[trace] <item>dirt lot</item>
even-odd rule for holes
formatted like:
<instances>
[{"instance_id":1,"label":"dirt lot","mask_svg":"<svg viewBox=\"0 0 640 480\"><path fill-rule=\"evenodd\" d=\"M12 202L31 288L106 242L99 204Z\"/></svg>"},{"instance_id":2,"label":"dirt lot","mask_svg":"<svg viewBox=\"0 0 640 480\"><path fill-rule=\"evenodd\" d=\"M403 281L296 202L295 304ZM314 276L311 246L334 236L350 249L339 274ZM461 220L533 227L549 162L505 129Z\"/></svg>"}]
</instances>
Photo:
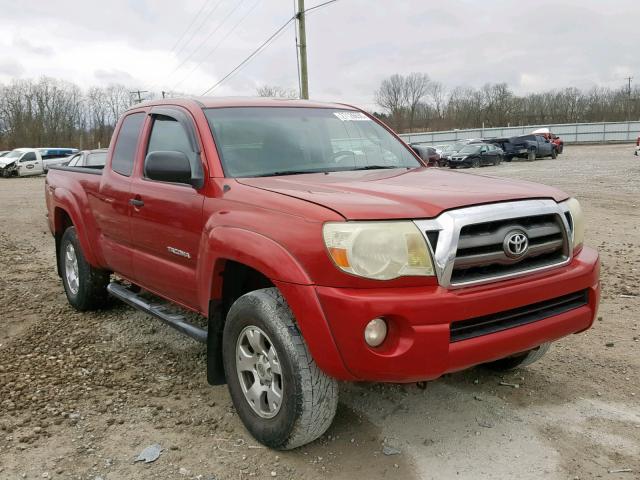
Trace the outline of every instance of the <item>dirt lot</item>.
<instances>
[{"instance_id":1,"label":"dirt lot","mask_svg":"<svg viewBox=\"0 0 640 480\"><path fill-rule=\"evenodd\" d=\"M54 248L44 220L43 178L0 179L0 469L0 479L29 478L127 479L170 478L229 479L262 478L404 478L640 479L640 162L628 145L568 148L558 160L515 162L472 172L526 179L558 186L581 200L588 219L587 243L599 248L602 258L603 298L598 320L591 331L559 341L539 364L502 376L478 368L430 382L425 391L413 385L341 384L341 401L334 426L318 442L291 452L275 452L261 447L248 435L235 414L225 387L209 387L205 380L204 348L147 317L115 302L111 309L91 314L78 314L67 305L62 286L54 271ZM146 447L157 442L164 449L159 459L151 464L134 463L135 456ZM385 441L400 451L398 455L383 455ZM500 381L519 386L502 386Z\"/></svg>"}]
</instances>

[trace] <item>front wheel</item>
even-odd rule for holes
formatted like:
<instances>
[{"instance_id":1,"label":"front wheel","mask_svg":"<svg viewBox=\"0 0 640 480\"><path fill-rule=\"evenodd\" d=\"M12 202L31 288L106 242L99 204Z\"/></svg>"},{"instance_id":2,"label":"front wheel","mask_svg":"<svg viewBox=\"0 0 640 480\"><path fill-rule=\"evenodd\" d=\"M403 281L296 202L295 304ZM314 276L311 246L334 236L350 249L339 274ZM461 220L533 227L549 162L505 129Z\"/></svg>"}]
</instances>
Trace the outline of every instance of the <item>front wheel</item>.
<instances>
[{"instance_id":1,"label":"front wheel","mask_svg":"<svg viewBox=\"0 0 640 480\"><path fill-rule=\"evenodd\" d=\"M528 161L532 161L536 160L536 153L535 149L530 149L528 152L528 158L527 156Z\"/></svg>"},{"instance_id":2,"label":"front wheel","mask_svg":"<svg viewBox=\"0 0 640 480\"><path fill-rule=\"evenodd\" d=\"M336 412L338 400L338 386L336 381L322 372L315 363L296 324L292 313L279 291L275 288L267 288L245 294L234 303L228 313L223 334L223 358L225 372L232 401L240 418L248 430L258 441L271 448L284 450L296 448L314 440L324 433L331 424Z\"/></svg>"},{"instance_id":3,"label":"front wheel","mask_svg":"<svg viewBox=\"0 0 640 480\"><path fill-rule=\"evenodd\" d=\"M474 158L473 160L472 158L471 167L474 168L479 168L480 166L480 159L478 158Z\"/></svg>"},{"instance_id":4,"label":"front wheel","mask_svg":"<svg viewBox=\"0 0 640 480\"><path fill-rule=\"evenodd\" d=\"M522 353L512 356L484 364L488 368L495 371L508 371L517 368L527 366L541 359L549 349L551 344L549 343L544 343L538 347Z\"/></svg>"},{"instance_id":5,"label":"front wheel","mask_svg":"<svg viewBox=\"0 0 640 480\"><path fill-rule=\"evenodd\" d=\"M84 311L97 309L105 305L108 299L107 286L110 280L109 272L95 268L86 261L78 239L75 227L69 227L62 236L58 253L60 270L66 295L70 304L79 311Z\"/></svg>"}]
</instances>

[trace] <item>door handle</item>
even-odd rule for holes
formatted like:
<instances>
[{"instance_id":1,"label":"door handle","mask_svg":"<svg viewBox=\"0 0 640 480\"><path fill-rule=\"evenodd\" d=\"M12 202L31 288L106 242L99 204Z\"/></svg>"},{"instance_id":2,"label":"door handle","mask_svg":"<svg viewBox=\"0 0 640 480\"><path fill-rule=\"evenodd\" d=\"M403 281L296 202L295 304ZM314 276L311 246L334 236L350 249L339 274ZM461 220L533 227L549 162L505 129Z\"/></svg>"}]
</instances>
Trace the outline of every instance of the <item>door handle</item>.
<instances>
[{"instance_id":1,"label":"door handle","mask_svg":"<svg viewBox=\"0 0 640 480\"><path fill-rule=\"evenodd\" d=\"M131 198L128 203L132 206L137 207L135 208L140 208L144 206L144 202L142 199L136 198Z\"/></svg>"}]
</instances>

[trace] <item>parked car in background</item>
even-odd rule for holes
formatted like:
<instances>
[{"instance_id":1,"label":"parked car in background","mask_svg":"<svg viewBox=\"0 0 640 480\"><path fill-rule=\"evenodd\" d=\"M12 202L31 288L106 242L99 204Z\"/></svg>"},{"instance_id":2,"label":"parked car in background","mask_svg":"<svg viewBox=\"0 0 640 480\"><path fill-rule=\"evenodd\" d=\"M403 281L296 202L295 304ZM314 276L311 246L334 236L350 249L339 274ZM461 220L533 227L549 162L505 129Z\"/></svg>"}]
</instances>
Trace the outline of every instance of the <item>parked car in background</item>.
<instances>
[{"instance_id":1,"label":"parked car in background","mask_svg":"<svg viewBox=\"0 0 640 480\"><path fill-rule=\"evenodd\" d=\"M428 166L442 166L441 160L441 156L434 147L422 144L416 143L409 145Z\"/></svg>"},{"instance_id":2,"label":"parked car in background","mask_svg":"<svg viewBox=\"0 0 640 480\"><path fill-rule=\"evenodd\" d=\"M547 139L539 135L526 135L507 138L499 138L487 139L486 142L496 145L503 150L505 161L509 162L515 157L528 159L530 162L537 158L548 157L557 158L557 152L554 145Z\"/></svg>"},{"instance_id":3,"label":"parked car in background","mask_svg":"<svg viewBox=\"0 0 640 480\"><path fill-rule=\"evenodd\" d=\"M448 165L449 159L463 148L467 144L463 142L457 142L453 144L449 144L446 148L444 148L441 153L441 162L444 166Z\"/></svg>"},{"instance_id":4,"label":"parked car in background","mask_svg":"<svg viewBox=\"0 0 640 480\"><path fill-rule=\"evenodd\" d=\"M5 156L6 155L11 151L8 150L6 151L0 151L0 158Z\"/></svg>"},{"instance_id":5,"label":"parked car in background","mask_svg":"<svg viewBox=\"0 0 640 480\"><path fill-rule=\"evenodd\" d=\"M535 135L540 135L547 139L551 141L555 147L557 154L561 154L563 151L564 144L562 139L558 136L550 132L549 128L542 128L535 130L531 133Z\"/></svg>"},{"instance_id":6,"label":"parked car in background","mask_svg":"<svg viewBox=\"0 0 640 480\"><path fill-rule=\"evenodd\" d=\"M83 150L70 157L68 162L66 165L70 167L104 167L106 161L107 149L96 149L94 150Z\"/></svg>"},{"instance_id":7,"label":"parked car in background","mask_svg":"<svg viewBox=\"0 0 640 480\"><path fill-rule=\"evenodd\" d=\"M44 173L44 168L41 154L39 149L27 148L19 148L11 151L0 159L0 174L5 178L13 176L24 176L39 175Z\"/></svg>"},{"instance_id":8,"label":"parked car in background","mask_svg":"<svg viewBox=\"0 0 640 480\"><path fill-rule=\"evenodd\" d=\"M502 150L492 144L470 144L465 146L458 152L449 159L448 164L450 168L455 168L463 166L477 168L486 165L499 165L502 161Z\"/></svg>"},{"instance_id":9,"label":"parked car in background","mask_svg":"<svg viewBox=\"0 0 640 480\"><path fill-rule=\"evenodd\" d=\"M47 172L49 167L55 165L66 165L72 155L78 152L78 149L72 148L40 148L39 151L41 155L43 163L44 172Z\"/></svg>"}]
</instances>

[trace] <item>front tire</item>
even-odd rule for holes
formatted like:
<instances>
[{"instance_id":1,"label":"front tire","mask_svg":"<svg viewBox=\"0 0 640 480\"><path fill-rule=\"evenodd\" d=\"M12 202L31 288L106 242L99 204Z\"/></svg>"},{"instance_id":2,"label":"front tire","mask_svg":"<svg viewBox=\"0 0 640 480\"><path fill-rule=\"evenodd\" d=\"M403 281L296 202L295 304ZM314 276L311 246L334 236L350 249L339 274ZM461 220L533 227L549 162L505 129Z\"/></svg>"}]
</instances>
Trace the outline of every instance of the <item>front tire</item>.
<instances>
[{"instance_id":1,"label":"front tire","mask_svg":"<svg viewBox=\"0 0 640 480\"><path fill-rule=\"evenodd\" d=\"M535 161L536 159L536 153L535 149L531 149L528 151L528 155L527 160L530 161Z\"/></svg>"},{"instance_id":2,"label":"front tire","mask_svg":"<svg viewBox=\"0 0 640 480\"><path fill-rule=\"evenodd\" d=\"M107 303L108 297L107 286L110 280L110 273L106 271L92 267L85 259L78 239L75 227L69 227L62 236L58 253L60 270L66 295L69 302L73 307L80 311L94 310L102 307Z\"/></svg>"},{"instance_id":3,"label":"front tire","mask_svg":"<svg viewBox=\"0 0 640 480\"><path fill-rule=\"evenodd\" d=\"M473 158L471 162L471 167L474 168L479 168L480 166L480 159L478 158Z\"/></svg>"},{"instance_id":4,"label":"front tire","mask_svg":"<svg viewBox=\"0 0 640 480\"><path fill-rule=\"evenodd\" d=\"M296 448L315 440L325 432L332 423L338 405L338 386L336 381L322 372L315 363L296 324L292 313L279 291L275 288L267 288L245 294L234 303L228 313L223 334L223 358L225 372L232 401L240 418L247 429L258 441L271 448L285 450Z\"/></svg>"},{"instance_id":5,"label":"front tire","mask_svg":"<svg viewBox=\"0 0 640 480\"><path fill-rule=\"evenodd\" d=\"M550 347L551 343L544 343L538 347L522 353L512 356L484 364L489 369L500 372L507 371L522 367L525 367L541 359L546 354Z\"/></svg>"}]
</instances>

